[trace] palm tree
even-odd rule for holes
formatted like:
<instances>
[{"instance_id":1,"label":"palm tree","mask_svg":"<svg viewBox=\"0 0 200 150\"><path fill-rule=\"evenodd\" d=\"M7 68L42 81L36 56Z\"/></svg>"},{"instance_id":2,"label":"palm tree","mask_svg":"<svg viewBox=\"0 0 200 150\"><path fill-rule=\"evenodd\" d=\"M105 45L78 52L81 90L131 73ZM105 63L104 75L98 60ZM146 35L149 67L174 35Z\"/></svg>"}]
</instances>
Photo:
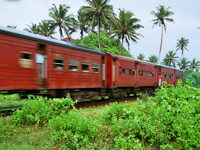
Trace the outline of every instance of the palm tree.
<instances>
[{"instance_id":1,"label":"palm tree","mask_svg":"<svg viewBox=\"0 0 200 150\"><path fill-rule=\"evenodd\" d=\"M181 60L183 58L183 54L185 50L189 50L187 48L189 41L190 40L183 38L185 37L181 37L178 41L177 44L176 49L177 47L177 51L180 50L181 50Z\"/></svg>"},{"instance_id":2,"label":"palm tree","mask_svg":"<svg viewBox=\"0 0 200 150\"><path fill-rule=\"evenodd\" d=\"M137 57L137 59L142 60L144 60L145 57L144 54L139 54Z\"/></svg>"},{"instance_id":3,"label":"palm tree","mask_svg":"<svg viewBox=\"0 0 200 150\"><path fill-rule=\"evenodd\" d=\"M115 15L113 11L113 6L108 4L110 0L86 0L86 2L90 5L88 6L82 6L81 9L82 12L80 13L84 13L85 16L87 16L87 20L90 21L90 25L91 25L93 29L97 26L98 28L98 41L99 49L103 49L102 48L100 40L101 39L100 32L101 27L105 28L105 26L109 24L109 23L115 19Z\"/></svg>"},{"instance_id":4,"label":"palm tree","mask_svg":"<svg viewBox=\"0 0 200 150\"><path fill-rule=\"evenodd\" d=\"M189 64L190 62L186 59L188 58L183 57L179 63L178 64L179 68L184 71L188 70L189 68Z\"/></svg>"},{"instance_id":5,"label":"palm tree","mask_svg":"<svg viewBox=\"0 0 200 150\"><path fill-rule=\"evenodd\" d=\"M190 67L193 71L197 70L195 71L199 71L200 67L200 62L198 60L197 62L195 58L191 61L190 66Z\"/></svg>"},{"instance_id":6,"label":"palm tree","mask_svg":"<svg viewBox=\"0 0 200 150\"><path fill-rule=\"evenodd\" d=\"M157 63L158 61L158 57L154 55L152 55L150 56L148 61L153 63Z\"/></svg>"},{"instance_id":7,"label":"palm tree","mask_svg":"<svg viewBox=\"0 0 200 150\"><path fill-rule=\"evenodd\" d=\"M32 23L31 25L27 25L28 27L29 28L24 28L25 31L36 34L40 34L40 32L37 24Z\"/></svg>"},{"instance_id":8,"label":"palm tree","mask_svg":"<svg viewBox=\"0 0 200 150\"><path fill-rule=\"evenodd\" d=\"M55 31L55 26L53 26L53 24L51 20L43 20L39 23L38 27L39 33L40 35L44 35L44 36L53 38L52 35L55 34L55 33L54 29Z\"/></svg>"},{"instance_id":9,"label":"palm tree","mask_svg":"<svg viewBox=\"0 0 200 150\"><path fill-rule=\"evenodd\" d=\"M160 28L161 26L161 37L160 48L159 52L158 63L160 63L161 51L162 51L163 35L163 31L164 29L166 33L166 23L165 23L166 21L170 22L174 22L175 21L171 18L169 17L174 14L174 13L170 11L170 7L165 8L165 6L163 5L159 5L157 8L156 6L157 12L156 11L152 11L151 14L156 18L152 20L154 23L153 25L159 25Z\"/></svg>"},{"instance_id":10,"label":"palm tree","mask_svg":"<svg viewBox=\"0 0 200 150\"><path fill-rule=\"evenodd\" d=\"M60 38L62 39L64 37L63 34L63 29L67 35L69 39L71 39L70 35L75 29L73 28L75 24L74 23L75 19L74 19L73 15L67 15L68 11L68 9L71 7L64 5L66 4L59 5L58 9L54 3L53 6L53 7L49 9L49 16L53 19L54 25L54 26L59 28Z\"/></svg>"},{"instance_id":11,"label":"palm tree","mask_svg":"<svg viewBox=\"0 0 200 150\"><path fill-rule=\"evenodd\" d=\"M92 30L89 25L88 22L87 17L83 14L81 10L79 10L78 13L78 19L77 24L79 31L80 29L81 41L83 39L84 33L85 31L85 33L89 34L93 31Z\"/></svg>"},{"instance_id":12,"label":"palm tree","mask_svg":"<svg viewBox=\"0 0 200 150\"><path fill-rule=\"evenodd\" d=\"M177 58L179 57L176 56L176 52L172 51L169 51L166 55L163 61L163 63L164 65L176 67Z\"/></svg>"},{"instance_id":13,"label":"palm tree","mask_svg":"<svg viewBox=\"0 0 200 150\"><path fill-rule=\"evenodd\" d=\"M125 40L129 48L129 40L131 40L135 42L140 38L137 37L141 34L136 33L136 29L137 30L144 27L143 26L137 23L140 21L138 18L134 18L134 14L132 12L123 10L120 10L119 17L120 18L116 18L116 20L113 24L111 34L112 37L117 37L119 41L120 38L121 40L121 55L123 55L123 48L124 40Z\"/></svg>"},{"instance_id":14,"label":"palm tree","mask_svg":"<svg viewBox=\"0 0 200 150\"><path fill-rule=\"evenodd\" d=\"M15 29L17 28L17 26L11 25L7 25L8 28Z\"/></svg>"}]
</instances>

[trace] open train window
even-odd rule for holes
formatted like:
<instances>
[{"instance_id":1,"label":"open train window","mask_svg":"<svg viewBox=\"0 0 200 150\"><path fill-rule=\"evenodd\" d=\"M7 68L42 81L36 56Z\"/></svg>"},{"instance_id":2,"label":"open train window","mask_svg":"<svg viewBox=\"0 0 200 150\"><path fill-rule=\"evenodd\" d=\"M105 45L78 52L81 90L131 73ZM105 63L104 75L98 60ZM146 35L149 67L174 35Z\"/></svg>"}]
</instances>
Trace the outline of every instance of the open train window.
<instances>
[{"instance_id":1,"label":"open train window","mask_svg":"<svg viewBox=\"0 0 200 150\"><path fill-rule=\"evenodd\" d=\"M129 75L132 75L132 69L129 69Z\"/></svg>"},{"instance_id":2,"label":"open train window","mask_svg":"<svg viewBox=\"0 0 200 150\"><path fill-rule=\"evenodd\" d=\"M70 59L69 62L69 70L72 71L78 71L78 61L74 59Z\"/></svg>"},{"instance_id":3,"label":"open train window","mask_svg":"<svg viewBox=\"0 0 200 150\"><path fill-rule=\"evenodd\" d=\"M89 62L87 61L82 61L82 72L89 72Z\"/></svg>"},{"instance_id":4,"label":"open train window","mask_svg":"<svg viewBox=\"0 0 200 150\"><path fill-rule=\"evenodd\" d=\"M119 74L122 74L122 69L123 68L119 67Z\"/></svg>"},{"instance_id":5,"label":"open train window","mask_svg":"<svg viewBox=\"0 0 200 150\"><path fill-rule=\"evenodd\" d=\"M125 68L122 69L122 74L125 74Z\"/></svg>"},{"instance_id":6,"label":"open train window","mask_svg":"<svg viewBox=\"0 0 200 150\"><path fill-rule=\"evenodd\" d=\"M129 69L126 69L126 75L129 75Z\"/></svg>"},{"instance_id":7,"label":"open train window","mask_svg":"<svg viewBox=\"0 0 200 150\"><path fill-rule=\"evenodd\" d=\"M59 70L64 70L64 58L59 57L55 57L54 60L54 69Z\"/></svg>"},{"instance_id":8,"label":"open train window","mask_svg":"<svg viewBox=\"0 0 200 150\"><path fill-rule=\"evenodd\" d=\"M93 69L92 67L94 73L99 73L99 64L97 63L93 63L93 67L92 65Z\"/></svg>"},{"instance_id":9,"label":"open train window","mask_svg":"<svg viewBox=\"0 0 200 150\"><path fill-rule=\"evenodd\" d=\"M132 75L135 75L135 70L133 68L132 72Z\"/></svg>"},{"instance_id":10,"label":"open train window","mask_svg":"<svg viewBox=\"0 0 200 150\"><path fill-rule=\"evenodd\" d=\"M20 54L20 58L19 62L21 67L24 68L32 68L32 63L33 65L32 58L32 53L28 52L21 52Z\"/></svg>"}]
</instances>

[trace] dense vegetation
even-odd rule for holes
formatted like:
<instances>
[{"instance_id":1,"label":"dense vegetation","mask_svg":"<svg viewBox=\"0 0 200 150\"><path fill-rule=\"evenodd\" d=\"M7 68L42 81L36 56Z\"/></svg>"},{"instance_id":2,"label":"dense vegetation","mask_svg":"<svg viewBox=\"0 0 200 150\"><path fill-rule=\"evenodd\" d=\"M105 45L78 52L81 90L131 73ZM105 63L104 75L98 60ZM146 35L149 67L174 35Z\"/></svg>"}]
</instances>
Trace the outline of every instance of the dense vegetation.
<instances>
[{"instance_id":1,"label":"dense vegetation","mask_svg":"<svg viewBox=\"0 0 200 150\"><path fill-rule=\"evenodd\" d=\"M118 50L121 49L121 45L119 41L118 41L114 38L110 38L110 36L104 32L101 32L101 40L102 50L108 52L115 54L121 55L120 54L122 53ZM97 36L99 36L95 33L94 33L89 36L85 36L82 40L78 40L72 41L72 43L82 46L84 46L89 47L94 49L98 49L98 40ZM132 56L129 51L124 48L123 53L123 55L128 57L132 57Z\"/></svg>"},{"instance_id":2,"label":"dense vegetation","mask_svg":"<svg viewBox=\"0 0 200 150\"><path fill-rule=\"evenodd\" d=\"M6 130L6 123L0 123L0 141L5 144L10 137L6 136L13 130L21 128L28 128L36 128L33 126L39 126L38 131L42 130L51 136L43 143L49 143L45 146L56 149L60 148L69 149L114 149L163 149L200 149L200 140L200 89L187 85L182 85L181 81L176 87L171 85L168 86L164 84L155 94L155 97L148 97L146 101L138 99L136 103L132 105L131 103L123 104L114 103L107 107L96 109L85 110L88 113L83 113L84 110L79 110L74 109L69 112L69 107L75 105L68 95L66 99L43 100L40 98L34 98L26 103L22 110L16 111L12 117L12 122L10 126L13 126L13 129ZM34 145L29 144L29 145L34 147Z\"/></svg>"},{"instance_id":3,"label":"dense vegetation","mask_svg":"<svg viewBox=\"0 0 200 150\"><path fill-rule=\"evenodd\" d=\"M190 70L189 70L185 72L184 75L184 83L186 83L190 82L193 86L198 87L200 87L200 72L194 72Z\"/></svg>"}]
</instances>

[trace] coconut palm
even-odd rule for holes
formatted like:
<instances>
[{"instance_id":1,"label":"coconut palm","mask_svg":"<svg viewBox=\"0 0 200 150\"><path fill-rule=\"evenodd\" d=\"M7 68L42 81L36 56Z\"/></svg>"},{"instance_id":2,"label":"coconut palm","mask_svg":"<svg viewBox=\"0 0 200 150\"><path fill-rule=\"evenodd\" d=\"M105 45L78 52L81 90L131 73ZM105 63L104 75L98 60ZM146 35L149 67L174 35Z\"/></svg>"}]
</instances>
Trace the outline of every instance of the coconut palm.
<instances>
[{"instance_id":1,"label":"coconut palm","mask_svg":"<svg viewBox=\"0 0 200 150\"><path fill-rule=\"evenodd\" d=\"M169 51L166 55L163 61L163 63L164 65L176 67L177 58L178 58L176 54L177 53L173 51Z\"/></svg>"},{"instance_id":2,"label":"coconut palm","mask_svg":"<svg viewBox=\"0 0 200 150\"><path fill-rule=\"evenodd\" d=\"M25 31L36 34L40 34L40 32L37 24L32 23L31 25L27 25L28 27L29 28L24 28Z\"/></svg>"},{"instance_id":3,"label":"coconut palm","mask_svg":"<svg viewBox=\"0 0 200 150\"><path fill-rule=\"evenodd\" d=\"M158 60L157 56L153 55L150 56L148 61L153 63L157 63L158 61Z\"/></svg>"},{"instance_id":4,"label":"coconut palm","mask_svg":"<svg viewBox=\"0 0 200 150\"><path fill-rule=\"evenodd\" d=\"M44 35L44 36L53 38L52 35L55 34L55 33L54 29L55 31L55 26L53 26L53 24L51 20L43 20L39 23L38 27L39 33L40 35Z\"/></svg>"},{"instance_id":5,"label":"coconut palm","mask_svg":"<svg viewBox=\"0 0 200 150\"><path fill-rule=\"evenodd\" d=\"M137 57L137 59L142 60L146 59L145 58L144 54L139 54Z\"/></svg>"},{"instance_id":6,"label":"coconut palm","mask_svg":"<svg viewBox=\"0 0 200 150\"><path fill-rule=\"evenodd\" d=\"M177 47L176 45L177 51L180 50L181 52L181 60L183 57L184 51L187 50L188 51L187 47L189 42L189 39L187 39L183 37L181 37L177 42Z\"/></svg>"},{"instance_id":7,"label":"coconut palm","mask_svg":"<svg viewBox=\"0 0 200 150\"><path fill-rule=\"evenodd\" d=\"M169 17L172 16L174 13L170 11L170 7L165 8L165 6L163 5L158 5L160 6L156 7L157 11L152 11L151 14L156 18L152 20L154 22L153 25L159 25L160 28L161 26L161 39L159 52L158 63L160 63L161 51L162 51L163 35L163 31L164 29L166 33L166 21L170 22L174 22L175 21L171 18Z\"/></svg>"},{"instance_id":8,"label":"coconut palm","mask_svg":"<svg viewBox=\"0 0 200 150\"><path fill-rule=\"evenodd\" d=\"M189 66L190 62L186 59L188 58L183 57L179 63L178 64L179 68L184 71L188 70L189 68Z\"/></svg>"},{"instance_id":9,"label":"coconut palm","mask_svg":"<svg viewBox=\"0 0 200 150\"><path fill-rule=\"evenodd\" d=\"M190 69L194 71L197 70L195 71L199 71L200 67L200 62L198 61L196 61L195 57L190 63Z\"/></svg>"},{"instance_id":10,"label":"coconut palm","mask_svg":"<svg viewBox=\"0 0 200 150\"><path fill-rule=\"evenodd\" d=\"M59 7L58 7L54 4L53 3L53 7L49 9L49 15L53 20L54 23L54 27L58 27L59 28L60 38L62 39L64 37L63 33L63 29L67 35L68 38L71 39L70 34L76 30L74 28L75 24L75 20L73 15L67 15L68 11L68 9L71 7L64 5L66 4L59 5Z\"/></svg>"},{"instance_id":11,"label":"coconut palm","mask_svg":"<svg viewBox=\"0 0 200 150\"><path fill-rule=\"evenodd\" d=\"M17 26L11 25L7 25L8 28L15 29L17 28Z\"/></svg>"},{"instance_id":12,"label":"coconut palm","mask_svg":"<svg viewBox=\"0 0 200 150\"><path fill-rule=\"evenodd\" d=\"M90 5L88 6L82 6L81 9L82 12L80 13L84 13L85 16L87 16L87 18L91 25L93 29L97 26L98 28L98 41L99 49L103 49L102 48L100 40L101 39L100 32L101 27L106 28L104 27L110 23L110 22L114 20L115 16L114 18L115 15L113 11L113 6L108 4L110 0L86 0L86 2Z\"/></svg>"},{"instance_id":13,"label":"coconut palm","mask_svg":"<svg viewBox=\"0 0 200 150\"><path fill-rule=\"evenodd\" d=\"M135 32L137 30L144 27L143 26L137 23L141 21L137 18L134 18L134 14L132 12L123 10L120 10L119 17L120 18L116 18L116 20L113 24L111 33L111 37L117 37L119 41L120 38L121 40L121 55L123 55L124 40L125 40L129 48L129 40L133 40L131 41L136 42L139 38L140 34Z\"/></svg>"},{"instance_id":14,"label":"coconut palm","mask_svg":"<svg viewBox=\"0 0 200 150\"><path fill-rule=\"evenodd\" d=\"M89 25L87 18L87 16L86 16L82 13L81 8L78 12L78 18L77 16L78 20L77 23L77 27L80 31L81 39L82 41L84 34L84 32L88 34L91 34L92 32L92 30Z\"/></svg>"}]
</instances>

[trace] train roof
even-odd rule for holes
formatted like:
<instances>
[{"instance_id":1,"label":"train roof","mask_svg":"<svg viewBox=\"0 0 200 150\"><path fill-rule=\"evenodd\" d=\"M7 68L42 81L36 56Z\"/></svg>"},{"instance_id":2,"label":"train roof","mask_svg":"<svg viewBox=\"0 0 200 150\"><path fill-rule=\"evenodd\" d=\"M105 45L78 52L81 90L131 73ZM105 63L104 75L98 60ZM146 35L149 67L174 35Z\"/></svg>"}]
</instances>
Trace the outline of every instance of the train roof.
<instances>
[{"instance_id":1,"label":"train roof","mask_svg":"<svg viewBox=\"0 0 200 150\"><path fill-rule=\"evenodd\" d=\"M156 63L154 63L143 60L136 59L124 56L122 56L110 53L106 52L109 54L117 58L128 59L126 60L131 60L144 63L151 65L152 65L165 68L170 69L171 69L183 72L183 71L177 68L172 67L163 65Z\"/></svg>"},{"instance_id":2,"label":"train roof","mask_svg":"<svg viewBox=\"0 0 200 150\"><path fill-rule=\"evenodd\" d=\"M59 46L65 47L77 50L84 51L97 54L104 55L105 55L105 53L99 50L91 49L92 48L83 47L73 44L69 42L64 41L50 38L40 35L18 30L5 27L0 26L0 34L4 34L13 36L22 38L36 41L43 42L54 45Z\"/></svg>"}]
</instances>

